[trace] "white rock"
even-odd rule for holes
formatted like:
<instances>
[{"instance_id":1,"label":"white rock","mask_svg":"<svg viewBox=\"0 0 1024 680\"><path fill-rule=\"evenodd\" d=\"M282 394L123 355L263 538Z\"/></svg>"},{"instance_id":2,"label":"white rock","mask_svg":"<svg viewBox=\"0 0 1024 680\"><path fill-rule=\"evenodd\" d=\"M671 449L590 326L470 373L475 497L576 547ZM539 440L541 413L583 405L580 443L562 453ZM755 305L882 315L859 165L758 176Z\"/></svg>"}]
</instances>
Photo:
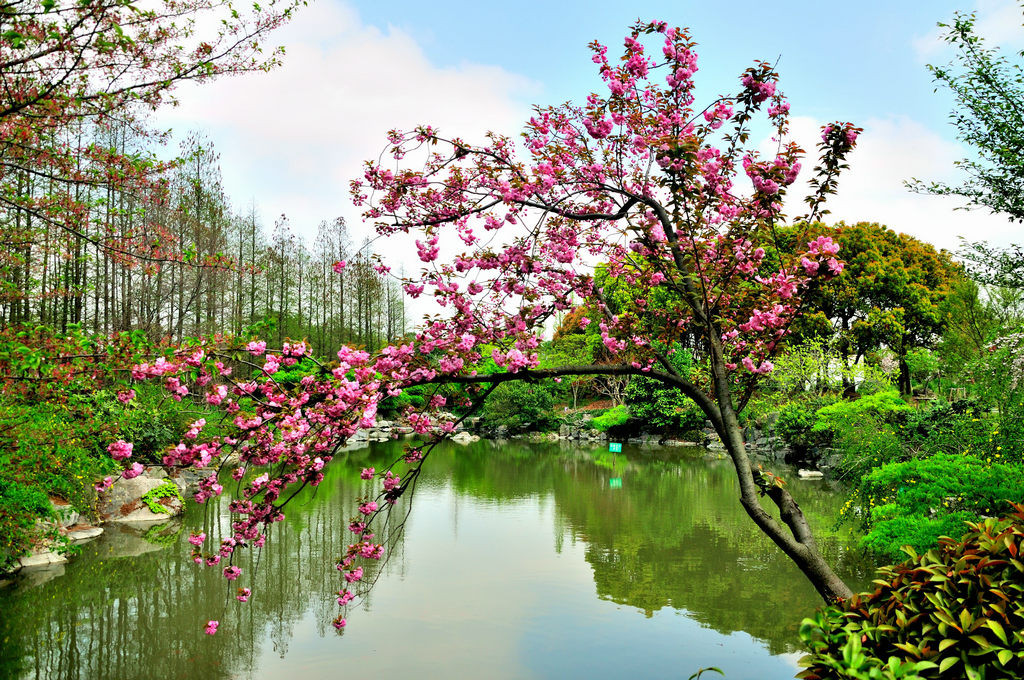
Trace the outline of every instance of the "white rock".
<instances>
[{"instance_id":1,"label":"white rock","mask_svg":"<svg viewBox=\"0 0 1024 680\"><path fill-rule=\"evenodd\" d=\"M824 473L820 471L815 470L799 469L797 473L799 478L804 479L821 479L824 477Z\"/></svg>"}]
</instances>

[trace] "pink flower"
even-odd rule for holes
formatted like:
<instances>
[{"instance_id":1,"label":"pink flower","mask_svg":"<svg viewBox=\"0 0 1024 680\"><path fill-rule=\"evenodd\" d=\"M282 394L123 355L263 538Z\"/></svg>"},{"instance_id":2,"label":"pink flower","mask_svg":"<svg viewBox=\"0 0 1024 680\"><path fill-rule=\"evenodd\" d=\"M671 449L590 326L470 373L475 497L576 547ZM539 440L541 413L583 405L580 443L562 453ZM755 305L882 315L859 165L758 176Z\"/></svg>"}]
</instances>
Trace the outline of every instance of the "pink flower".
<instances>
[{"instance_id":1,"label":"pink flower","mask_svg":"<svg viewBox=\"0 0 1024 680\"><path fill-rule=\"evenodd\" d=\"M202 545L205 540L206 536L205 532L201 532L199 534L194 533L189 536L188 541L191 544L198 547L202 546Z\"/></svg>"},{"instance_id":2,"label":"pink flower","mask_svg":"<svg viewBox=\"0 0 1024 680\"><path fill-rule=\"evenodd\" d=\"M251 594L251 589L247 588L239 588L237 592L236 599L241 602L247 602Z\"/></svg>"},{"instance_id":3,"label":"pink flower","mask_svg":"<svg viewBox=\"0 0 1024 680\"><path fill-rule=\"evenodd\" d=\"M95 490L99 493L103 493L112 486L113 482L113 478L107 475L103 480L99 482L94 485Z\"/></svg>"},{"instance_id":4,"label":"pink flower","mask_svg":"<svg viewBox=\"0 0 1024 680\"><path fill-rule=\"evenodd\" d=\"M372 479L375 473L375 469L371 467L362 469L360 475L361 479L367 480Z\"/></svg>"},{"instance_id":5,"label":"pink flower","mask_svg":"<svg viewBox=\"0 0 1024 680\"><path fill-rule=\"evenodd\" d=\"M125 391L119 391L116 396L117 400L123 404L126 404L135 398L136 394L133 388Z\"/></svg>"},{"instance_id":6,"label":"pink flower","mask_svg":"<svg viewBox=\"0 0 1024 680\"><path fill-rule=\"evenodd\" d=\"M378 504L374 501L370 501L363 504L358 507L359 512L364 515L368 515L374 512L378 509Z\"/></svg>"},{"instance_id":7,"label":"pink flower","mask_svg":"<svg viewBox=\"0 0 1024 680\"><path fill-rule=\"evenodd\" d=\"M125 460L131 456L133 448L133 444L122 440L118 440L108 445L107 450L111 457L117 460Z\"/></svg>"},{"instance_id":8,"label":"pink flower","mask_svg":"<svg viewBox=\"0 0 1024 680\"><path fill-rule=\"evenodd\" d=\"M241 573L241 569L239 567L233 565L226 568L222 571L224 576L227 580L235 580L239 577Z\"/></svg>"},{"instance_id":9,"label":"pink flower","mask_svg":"<svg viewBox=\"0 0 1024 680\"><path fill-rule=\"evenodd\" d=\"M208 635L214 635L217 631L219 625L219 621L215 620L210 620L207 624L204 632Z\"/></svg>"},{"instance_id":10,"label":"pink flower","mask_svg":"<svg viewBox=\"0 0 1024 680\"><path fill-rule=\"evenodd\" d=\"M122 473L122 477L126 479L131 479L137 477L143 473L146 467L135 461L129 468L125 469Z\"/></svg>"},{"instance_id":11,"label":"pink flower","mask_svg":"<svg viewBox=\"0 0 1024 680\"><path fill-rule=\"evenodd\" d=\"M347 264L346 260L341 260L334 263L332 267L333 271L339 274L343 271Z\"/></svg>"},{"instance_id":12,"label":"pink flower","mask_svg":"<svg viewBox=\"0 0 1024 680\"><path fill-rule=\"evenodd\" d=\"M266 348L266 341L251 341L246 345L246 349L255 356L261 355L265 352Z\"/></svg>"}]
</instances>

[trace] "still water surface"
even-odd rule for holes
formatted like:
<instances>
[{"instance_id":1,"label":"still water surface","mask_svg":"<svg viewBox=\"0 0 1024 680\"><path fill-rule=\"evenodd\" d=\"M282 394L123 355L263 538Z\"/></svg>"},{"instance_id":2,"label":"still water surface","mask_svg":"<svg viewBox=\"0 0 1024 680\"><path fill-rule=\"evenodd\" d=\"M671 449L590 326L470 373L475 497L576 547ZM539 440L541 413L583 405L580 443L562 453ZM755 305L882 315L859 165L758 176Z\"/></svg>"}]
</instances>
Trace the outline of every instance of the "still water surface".
<instances>
[{"instance_id":1,"label":"still water surface","mask_svg":"<svg viewBox=\"0 0 1024 680\"><path fill-rule=\"evenodd\" d=\"M357 476L361 466L381 467L398 455L398 444L380 444L336 457L321 488L296 499L261 553L240 561L255 593L246 605L233 600L234 589L214 570L188 563L187 532L201 528L215 536L226 527L226 505L190 508L182 522L133 533L110 529L49 581L42 573L24 577L0 591L0 678L244 678L314 680L350 674L425 678L686 678L703 666L720 666L729 680L792 678L800 655L795 628L820 602L803 577L753 526L740 508L730 463L704 460L703 450L631 449L614 456L600 449L574 446L482 442L467 446L449 445L433 454L414 496L406 529L367 600L349 616L349 627L340 635L331 626L340 577L333 564L349 540L344 527L364 484ZM822 482L801 481L789 473L791 489L814 523L829 559L854 588L867 587L874 565L856 549L853 535L832 525L844 498ZM207 619L220 619L220 631L212 638L201 632Z\"/></svg>"}]
</instances>

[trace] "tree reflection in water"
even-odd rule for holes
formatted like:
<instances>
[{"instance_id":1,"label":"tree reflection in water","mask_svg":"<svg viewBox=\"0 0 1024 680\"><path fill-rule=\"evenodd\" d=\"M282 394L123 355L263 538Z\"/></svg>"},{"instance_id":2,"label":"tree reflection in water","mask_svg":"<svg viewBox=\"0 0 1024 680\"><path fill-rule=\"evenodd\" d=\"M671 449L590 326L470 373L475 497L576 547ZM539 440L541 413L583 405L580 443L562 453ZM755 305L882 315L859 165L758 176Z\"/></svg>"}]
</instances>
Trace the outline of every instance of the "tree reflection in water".
<instances>
[{"instance_id":1,"label":"tree reflection in water","mask_svg":"<svg viewBox=\"0 0 1024 680\"><path fill-rule=\"evenodd\" d=\"M815 593L796 568L751 524L737 504L735 478L727 461L705 461L701 451L627 449L622 455L568 445L482 442L470 446L446 445L436 452L422 476L407 536L397 542L380 582L404 581L412 564L403 550L422 528L440 522L457 534L460 514L485 505L538 517L548 511L555 544L549 555L522 556L532 562L554 559L568 544L581 546L600 599L641 611L649 618L662 609L678 610L702 625L725 634L743 630L775 654L795 650L797 621L820 604ZM344 528L363 486L357 471L394 458L398 443L349 452L335 459L321 488L294 499L286 522L276 527L261 553L241 555L240 567L253 576L253 597L246 605L234 601L234 588L213 569L202 569L187 561L188 547L178 526L128 534L113 528L69 564L64 575L33 587L27 576L0 591L0 678L212 678L260 675L269 651L300 664L303 650L289 650L294 635L313 624L318 637L333 640L339 575L333 564L350 539ZM793 480L793 491L812 520L826 556L852 587L866 587L875 566L856 549L848 529L831 529L843 498L822 483ZM190 509L183 523L217 537L227 532L226 502ZM512 539L497 533L459 537L471 555ZM468 581L476 567L463 556L435 578ZM440 507L428 498L454 494L449 517L419 517ZM356 611L350 625L363 626L375 616L401 616L390 600L387 613ZM220 632L212 637L202 634L206 619L220 619ZM337 641L335 673L343 668L347 641ZM442 633L447 612L433 611ZM424 605L406 601L412 616ZM372 611L374 594L371 590L364 609Z\"/></svg>"}]
</instances>

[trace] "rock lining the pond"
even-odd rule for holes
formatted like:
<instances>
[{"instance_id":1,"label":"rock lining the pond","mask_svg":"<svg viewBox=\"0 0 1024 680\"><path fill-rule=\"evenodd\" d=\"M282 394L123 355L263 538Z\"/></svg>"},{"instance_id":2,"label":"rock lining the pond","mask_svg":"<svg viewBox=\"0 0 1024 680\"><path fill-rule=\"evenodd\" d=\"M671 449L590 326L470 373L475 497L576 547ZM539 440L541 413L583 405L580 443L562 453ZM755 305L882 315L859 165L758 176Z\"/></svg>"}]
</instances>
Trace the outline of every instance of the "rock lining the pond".
<instances>
[{"instance_id":1,"label":"rock lining the pond","mask_svg":"<svg viewBox=\"0 0 1024 680\"><path fill-rule=\"evenodd\" d=\"M146 473L132 479L119 478L102 496L97 506L97 515L102 522L130 522L135 523L164 521L183 512L185 505L177 498L162 498L157 501L169 511L164 513L153 512L142 499L144 495L166 484L166 479L153 477ZM184 486L175 477L174 482L180 487ZM207 471L205 477L214 472Z\"/></svg>"},{"instance_id":2,"label":"rock lining the pond","mask_svg":"<svg viewBox=\"0 0 1024 680\"><path fill-rule=\"evenodd\" d=\"M94 539L104 533L104 529L100 527L81 525L77 525L69 528L66 536L68 540L77 545Z\"/></svg>"},{"instance_id":3,"label":"rock lining the pond","mask_svg":"<svg viewBox=\"0 0 1024 680\"><path fill-rule=\"evenodd\" d=\"M43 550L18 559L19 569L24 570L46 569L58 565L66 563L69 559L64 555L48 550Z\"/></svg>"}]
</instances>

